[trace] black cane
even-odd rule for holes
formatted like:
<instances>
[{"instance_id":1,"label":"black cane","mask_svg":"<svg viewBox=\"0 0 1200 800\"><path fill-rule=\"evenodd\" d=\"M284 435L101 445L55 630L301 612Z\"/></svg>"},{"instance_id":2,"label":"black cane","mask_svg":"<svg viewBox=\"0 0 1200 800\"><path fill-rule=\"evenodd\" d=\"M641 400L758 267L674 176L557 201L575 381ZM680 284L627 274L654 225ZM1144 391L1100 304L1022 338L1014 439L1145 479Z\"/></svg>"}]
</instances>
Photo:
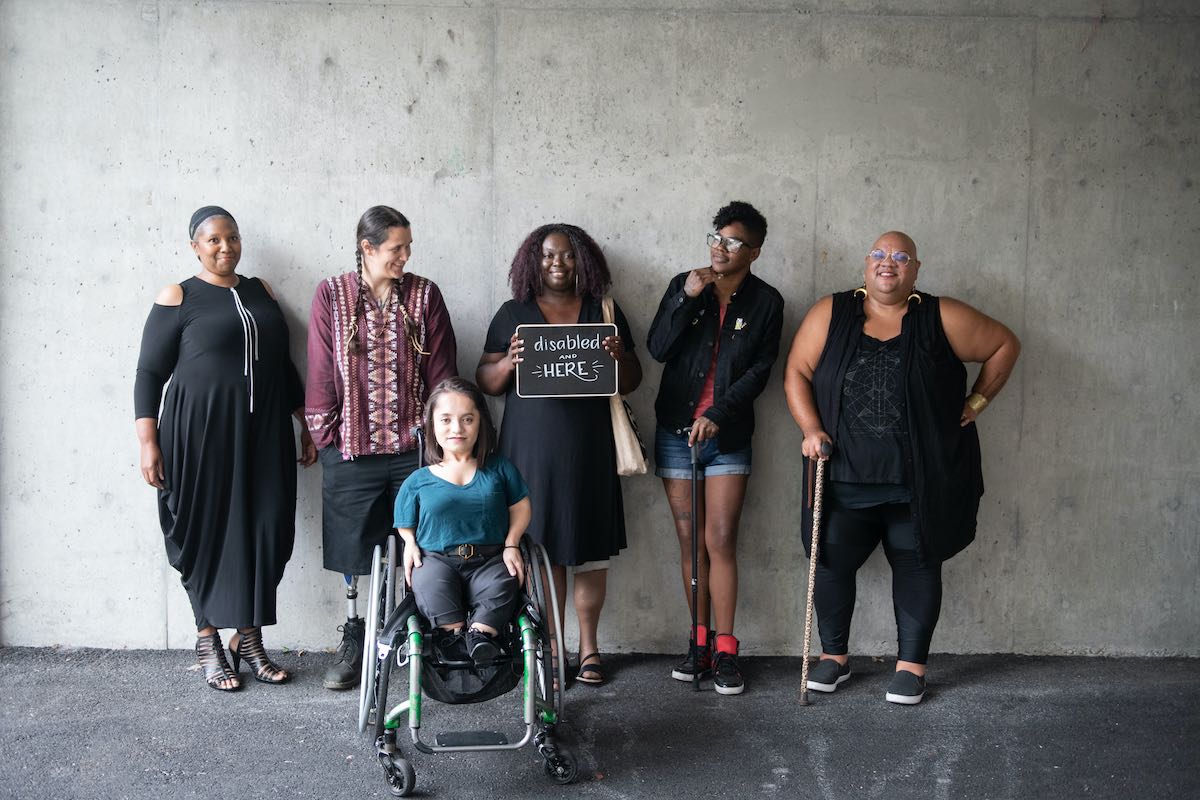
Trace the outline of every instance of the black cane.
<instances>
[{"instance_id":1,"label":"black cane","mask_svg":"<svg viewBox=\"0 0 1200 800\"><path fill-rule=\"evenodd\" d=\"M698 502L697 488L698 478L698 442L690 445L691 463L691 579L690 583L691 595L691 624L690 644L694 659L693 668L693 690L700 692L700 656L697 636L698 614L698 573L699 565L697 532ZM691 429L684 429L690 438Z\"/></svg>"}]
</instances>

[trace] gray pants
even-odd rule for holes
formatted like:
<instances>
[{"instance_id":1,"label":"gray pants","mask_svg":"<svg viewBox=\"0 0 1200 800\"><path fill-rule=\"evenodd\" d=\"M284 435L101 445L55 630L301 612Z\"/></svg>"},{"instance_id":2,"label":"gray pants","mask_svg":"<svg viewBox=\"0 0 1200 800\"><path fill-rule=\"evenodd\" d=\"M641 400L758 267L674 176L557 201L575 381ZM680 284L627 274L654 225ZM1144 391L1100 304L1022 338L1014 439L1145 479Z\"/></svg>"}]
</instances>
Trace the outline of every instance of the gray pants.
<instances>
[{"instance_id":1,"label":"gray pants","mask_svg":"<svg viewBox=\"0 0 1200 800\"><path fill-rule=\"evenodd\" d=\"M422 557L422 566L412 571L412 589L418 609L434 626L452 625L469 620L501 631L512 617L519 599L519 585L517 579L510 575L501 554L489 558L481 555L468 559L425 551Z\"/></svg>"}]
</instances>

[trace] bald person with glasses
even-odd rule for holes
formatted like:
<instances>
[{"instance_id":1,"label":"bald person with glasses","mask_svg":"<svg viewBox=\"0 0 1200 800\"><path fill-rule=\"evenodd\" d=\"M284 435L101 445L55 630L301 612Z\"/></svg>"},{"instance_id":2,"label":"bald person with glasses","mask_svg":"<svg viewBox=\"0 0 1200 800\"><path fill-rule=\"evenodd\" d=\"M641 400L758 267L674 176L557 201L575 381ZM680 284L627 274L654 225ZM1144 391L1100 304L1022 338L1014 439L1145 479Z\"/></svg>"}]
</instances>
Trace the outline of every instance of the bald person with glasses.
<instances>
[{"instance_id":1,"label":"bald person with glasses","mask_svg":"<svg viewBox=\"0 0 1200 800\"><path fill-rule=\"evenodd\" d=\"M917 705L925 693L928 655L942 600L941 564L972 542L983 484L977 418L1005 385L1020 353L1020 342L1008 327L963 302L916 291L920 266L916 243L905 233L891 230L878 238L865 254L862 287L822 298L809 310L793 340L783 379L790 411L804 434L802 450L806 458L802 531L812 531L813 460L828 459L814 598L823 653L808 677L807 689L831 693L850 678L848 639L856 595L855 574L881 542L893 573L892 589L899 657L884 699L897 704ZM966 361L983 365L968 392Z\"/></svg>"}]
</instances>

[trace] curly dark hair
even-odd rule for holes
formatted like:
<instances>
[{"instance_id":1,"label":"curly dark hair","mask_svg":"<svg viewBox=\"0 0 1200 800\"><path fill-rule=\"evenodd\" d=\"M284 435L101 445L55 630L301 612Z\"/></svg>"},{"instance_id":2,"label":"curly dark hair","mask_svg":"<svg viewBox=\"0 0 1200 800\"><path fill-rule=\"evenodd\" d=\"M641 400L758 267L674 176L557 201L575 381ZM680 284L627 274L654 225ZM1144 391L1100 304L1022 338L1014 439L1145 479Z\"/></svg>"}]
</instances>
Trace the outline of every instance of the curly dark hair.
<instances>
[{"instance_id":1,"label":"curly dark hair","mask_svg":"<svg viewBox=\"0 0 1200 800\"><path fill-rule=\"evenodd\" d=\"M462 394L471 399L479 416L479 431L472 455L476 458L478 467L482 468L498 442L497 432L484 396L476 384L457 376L444 379L432 390L426 402L423 416L424 438L424 455L427 464L441 463L444 457L443 449L436 439L433 418L437 401L442 395L451 393Z\"/></svg>"},{"instance_id":2,"label":"curly dark hair","mask_svg":"<svg viewBox=\"0 0 1200 800\"><path fill-rule=\"evenodd\" d=\"M712 221L715 231L733 223L740 223L755 237L756 241L746 243L754 247L762 247L767 235L767 222L764 216L750 204L743 201L732 201L717 212Z\"/></svg>"},{"instance_id":3,"label":"curly dark hair","mask_svg":"<svg viewBox=\"0 0 1200 800\"><path fill-rule=\"evenodd\" d=\"M529 234L519 247L513 259L509 275L509 282L515 299L523 303L541 294L543 287L541 266L542 262L542 246L547 236L553 233L561 233L567 237L575 256L575 267L577 279L577 296L590 296L598 301L606 294L611 284L611 277L603 252L589 234L580 227L564 223L551 223L539 227Z\"/></svg>"}]
</instances>

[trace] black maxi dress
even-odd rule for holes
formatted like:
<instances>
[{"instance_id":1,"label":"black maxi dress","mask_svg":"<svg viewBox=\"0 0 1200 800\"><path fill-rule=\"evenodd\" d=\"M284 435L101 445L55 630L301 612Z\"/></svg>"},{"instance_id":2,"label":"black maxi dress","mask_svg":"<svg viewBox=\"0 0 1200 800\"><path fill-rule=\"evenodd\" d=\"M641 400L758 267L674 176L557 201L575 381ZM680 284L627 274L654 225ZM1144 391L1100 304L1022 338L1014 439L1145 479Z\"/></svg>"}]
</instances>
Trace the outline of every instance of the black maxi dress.
<instances>
[{"instance_id":1,"label":"black maxi dress","mask_svg":"<svg viewBox=\"0 0 1200 800\"><path fill-rule=\"evenodd\" d=\"M527 532L546 547L552 564L573 565L608 559L627 545L620 479L616 472L616 460L608 398L520 398L513 381L506 393L498 450L516 465L529 488L533 516ZM509 300L495 313L483 349L489 353L504 353L518 324L547 324L535 300L524 302ZM601 303L584 297L578 323L603 323ZM633 351L633 340L625 315L614 302L614 320L627 350Z\"/></svg>"},{"instance_id":2,"label":"black maxi dress","mask_svg":"<svg viewBox=\"0 0 1200 800\"><path fill-rule=\"evenodd\" d=\"M287 325L280 308L258 279L243 277L234 289L216 286L194 277L182 282L183 300L179 307L154 305L145 325L135 385L136 418L159 417L159 440L165 474L164 489L159 491L158 506L168 559L181 576L199 627L254 627L276 623L276 591L294 544L296 491L296 446L290 413L303 405L303 387L289 354ZM169 377L170 381L159 414L160 396Z\"/></svg>"}]
</instances>

